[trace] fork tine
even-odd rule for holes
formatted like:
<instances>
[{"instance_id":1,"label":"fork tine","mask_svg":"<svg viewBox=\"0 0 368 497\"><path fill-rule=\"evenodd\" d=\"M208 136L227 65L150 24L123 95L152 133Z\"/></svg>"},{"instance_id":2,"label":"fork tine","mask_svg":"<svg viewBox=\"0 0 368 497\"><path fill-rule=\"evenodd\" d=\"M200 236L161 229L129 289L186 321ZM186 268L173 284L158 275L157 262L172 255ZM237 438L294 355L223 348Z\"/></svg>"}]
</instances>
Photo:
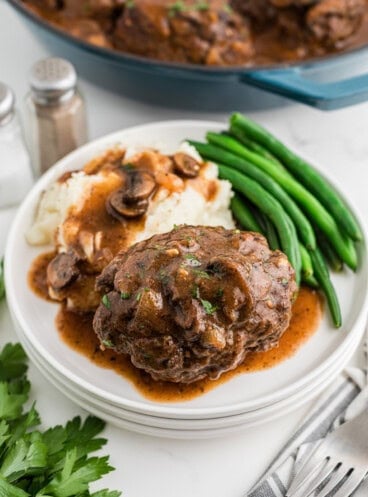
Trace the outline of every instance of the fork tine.
<instances>
[{"instance_id":1,"label":"fork tine","mask_svg":"<svg viewBox=\"0 0 368 497\"><path fill-rule=\"evenodd\" d=\"M286 497L290 497L294 493L303 485L308 481L315 477L318 470L320 470L326 458L326 452L324 447L320 445L310 454L297 473L289 487Z\"/></svg>"},{"instance_id":2,"label":"fork tine","mask_svg":"<svg viewBox=\"0 0 368 497\"><path fill-rule=\"evenodd\" d=\"M358 470L356 468L334 495L334 497L348 497L355 491L362 481L366 474L366 468Z\"/></svg>"},{"instance_id":3,"label":"fork tine","mask_svg":"<svg viewBox=\"0 0 368 497\"><path fill-rule=\"evenodd\" d=\"M328 482L321 490L318 494L318 497L326 497L341 481L346 475L350 469L350 467L343 464L341 464L338 468L332 475L329 481Z\"/></svg>"},{"instance_id":4,"label":"fork tine","mask_svg":"<svg viewBox=\"0 0 368 497\"><path fill-rule=\"evenodd\" d=\"M314 478L310 484L311 488L315 489L325 481L328 476L330 476L333 471L336 467L338 463L334 460L330 459L320 471Z\"/></svg>"},{"instance_id":5,"label":"fork tine","mask_svg":"<svg viewBox=\"0 0 368 497\"><path fill-rule=\"evenodd\" d=\"M336 467L338 463L334 460L335 461L328 460L318 473L314 476L315 472L309 477L311 478L306 478L302 484L298 486L296 492L291 494L288 492L286 497L307 497L313 492L317 489L319 485L325 481L327 477L331 474Z\"/></svg>"}]
</instances>

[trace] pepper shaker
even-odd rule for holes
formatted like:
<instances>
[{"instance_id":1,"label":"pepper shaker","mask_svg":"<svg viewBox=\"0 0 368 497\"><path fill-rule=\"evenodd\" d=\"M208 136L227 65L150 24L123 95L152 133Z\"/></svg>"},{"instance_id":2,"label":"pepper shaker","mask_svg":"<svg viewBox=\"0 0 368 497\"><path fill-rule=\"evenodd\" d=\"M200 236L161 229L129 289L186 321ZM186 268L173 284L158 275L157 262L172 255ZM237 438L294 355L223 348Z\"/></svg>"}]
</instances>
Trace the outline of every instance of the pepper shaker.
<instances>
[{"instance_id":1,"label":"pepper shaker","mask_svg":"<svg viewBox=\"0 0 368 497\"><path fill-rule=\"evenodd\" d=\"M13 91L6 85L0 82L0 157L1 161L0 166L0 208L7 207L19 203L29 191L32 185L33 181L30 159L26 148L24 142L21 128L15 108L15 99Z\"/></svg>"},{"instance_id":2,"label":"pepper shaker","mask_svg":"<svg viewBox=\"0 0 368 497\"><path fill-rule=\"evenodd\" d=\"M32 67L30 77L30 91L26 98L26 112L28 124L28 141L35 175L39 176L60 159L70 152L87 142L87 128L85 106L83 98L77 88L77 75L73 65L64 59L51 57L39 61Z\"/></svg>"}]
</instances>

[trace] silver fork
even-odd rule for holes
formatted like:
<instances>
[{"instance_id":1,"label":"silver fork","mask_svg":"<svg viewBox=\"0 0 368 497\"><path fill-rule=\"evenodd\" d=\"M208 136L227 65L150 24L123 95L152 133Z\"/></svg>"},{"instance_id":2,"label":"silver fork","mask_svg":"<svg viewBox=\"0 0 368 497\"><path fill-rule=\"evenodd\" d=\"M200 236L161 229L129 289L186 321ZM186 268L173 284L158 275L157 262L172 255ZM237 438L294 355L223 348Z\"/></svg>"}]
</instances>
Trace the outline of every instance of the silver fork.
<instances>
[{"instance_id":1,"label":"silver fork","mask_svg":"<svg viewBox=\"0 0 368 497\"><path fill-rule=\"evenodd\" d=\"M318 490L318 497L325 497L338 486L334 497L349 497L361 483L368 471L368 409L358 416L342 425L325 438L305 461L292 482L285 497L307 497L329 478L326 484Z\"/></svg>"}]
</instances>

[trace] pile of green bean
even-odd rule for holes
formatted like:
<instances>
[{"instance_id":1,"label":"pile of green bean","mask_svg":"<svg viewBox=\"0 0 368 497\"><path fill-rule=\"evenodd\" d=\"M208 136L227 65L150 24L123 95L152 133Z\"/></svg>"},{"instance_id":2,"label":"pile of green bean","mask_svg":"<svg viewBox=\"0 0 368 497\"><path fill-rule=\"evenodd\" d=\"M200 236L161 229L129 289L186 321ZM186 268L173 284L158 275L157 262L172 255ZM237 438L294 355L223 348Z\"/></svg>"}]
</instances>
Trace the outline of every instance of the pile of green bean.
<instances>
[{"instance_id":1,"label":"pile of green bean","mask_svg":"<svg viewBox=\"0 0 368 497\"><path fill-rule=\"evenodd\" d=\"M317 170L290 150L276 138L258 124L239 113L231 115L229 130L219 133L207 132L207 143L190 141L203 158L218 163L220 177L230 181L236 193L232 201L232 210L235 218L244 229L263 233L267 238L271 249L281 249L288 257L295 270L297 284L303 283L316 288L320 287L325 294L334 324L337 328L342 325L340 306L330 278L327 262L333 270L341 270L344 264L355 271L357 267L358 261L355 243L362 240L362 233L354 216L345 202L329 182L319 174Z\"/></svg>"}]
</instances>

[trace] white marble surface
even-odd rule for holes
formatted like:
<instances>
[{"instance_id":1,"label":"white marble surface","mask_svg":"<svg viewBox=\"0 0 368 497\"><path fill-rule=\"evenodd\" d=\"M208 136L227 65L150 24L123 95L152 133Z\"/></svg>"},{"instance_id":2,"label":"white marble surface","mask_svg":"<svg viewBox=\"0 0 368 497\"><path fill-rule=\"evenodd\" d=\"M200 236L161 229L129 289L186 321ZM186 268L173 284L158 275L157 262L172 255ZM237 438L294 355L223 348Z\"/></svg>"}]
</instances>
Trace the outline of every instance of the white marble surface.
<instances>
[{"instance_id":1,"label":"white marble surface","mask_svg":"<svg viewBox=\"0 0 368 497\"><path fill-rule=\"evenodd\" d=\"M121 489L125 497L240 497L255 481L281 446L307 413L310 404L297 411L273 422L226 438L203 441L183 441L156 439L131 433L107 426L104 434L109 440L107 448L116 471L104 479L104 486ZM249 114L276 132L283 139L302 153L319 163L324 170L340 184L366 217L368 216L368 142L367 137L368 103L338 111L325 113L239 86L237 90L244 109L250 109ZM70 51L70 57L83 74L88 74L95 81L107 80L105 89L81 77L81 86L88 103L91 138L134 124L165 119L193 118L225 120L228 113L217 111L200 111L197 109L209 107L203 96L195 104L197 110L168 107L139 102L116 91L116 83L111 83L115 71L107 68L104 74L94 70L83 56ZM27 71L33 62L50 53L65 54L65 48L51 43L45 46L37 36L4 1L0 0L0 80L9 84L15 90L20 104L27 88ZM33 386L32 395L36 400L45 425L60 423L82 411L57 391L31 366L30 375ZM5 304L0 305L0 344L16 339ZM6 236L15 210L0 211L0 253L3 252ZM185 106L179 100L177 106ZM0 160L0 167L6 167Z\"/></svg>"}]
</instances>

